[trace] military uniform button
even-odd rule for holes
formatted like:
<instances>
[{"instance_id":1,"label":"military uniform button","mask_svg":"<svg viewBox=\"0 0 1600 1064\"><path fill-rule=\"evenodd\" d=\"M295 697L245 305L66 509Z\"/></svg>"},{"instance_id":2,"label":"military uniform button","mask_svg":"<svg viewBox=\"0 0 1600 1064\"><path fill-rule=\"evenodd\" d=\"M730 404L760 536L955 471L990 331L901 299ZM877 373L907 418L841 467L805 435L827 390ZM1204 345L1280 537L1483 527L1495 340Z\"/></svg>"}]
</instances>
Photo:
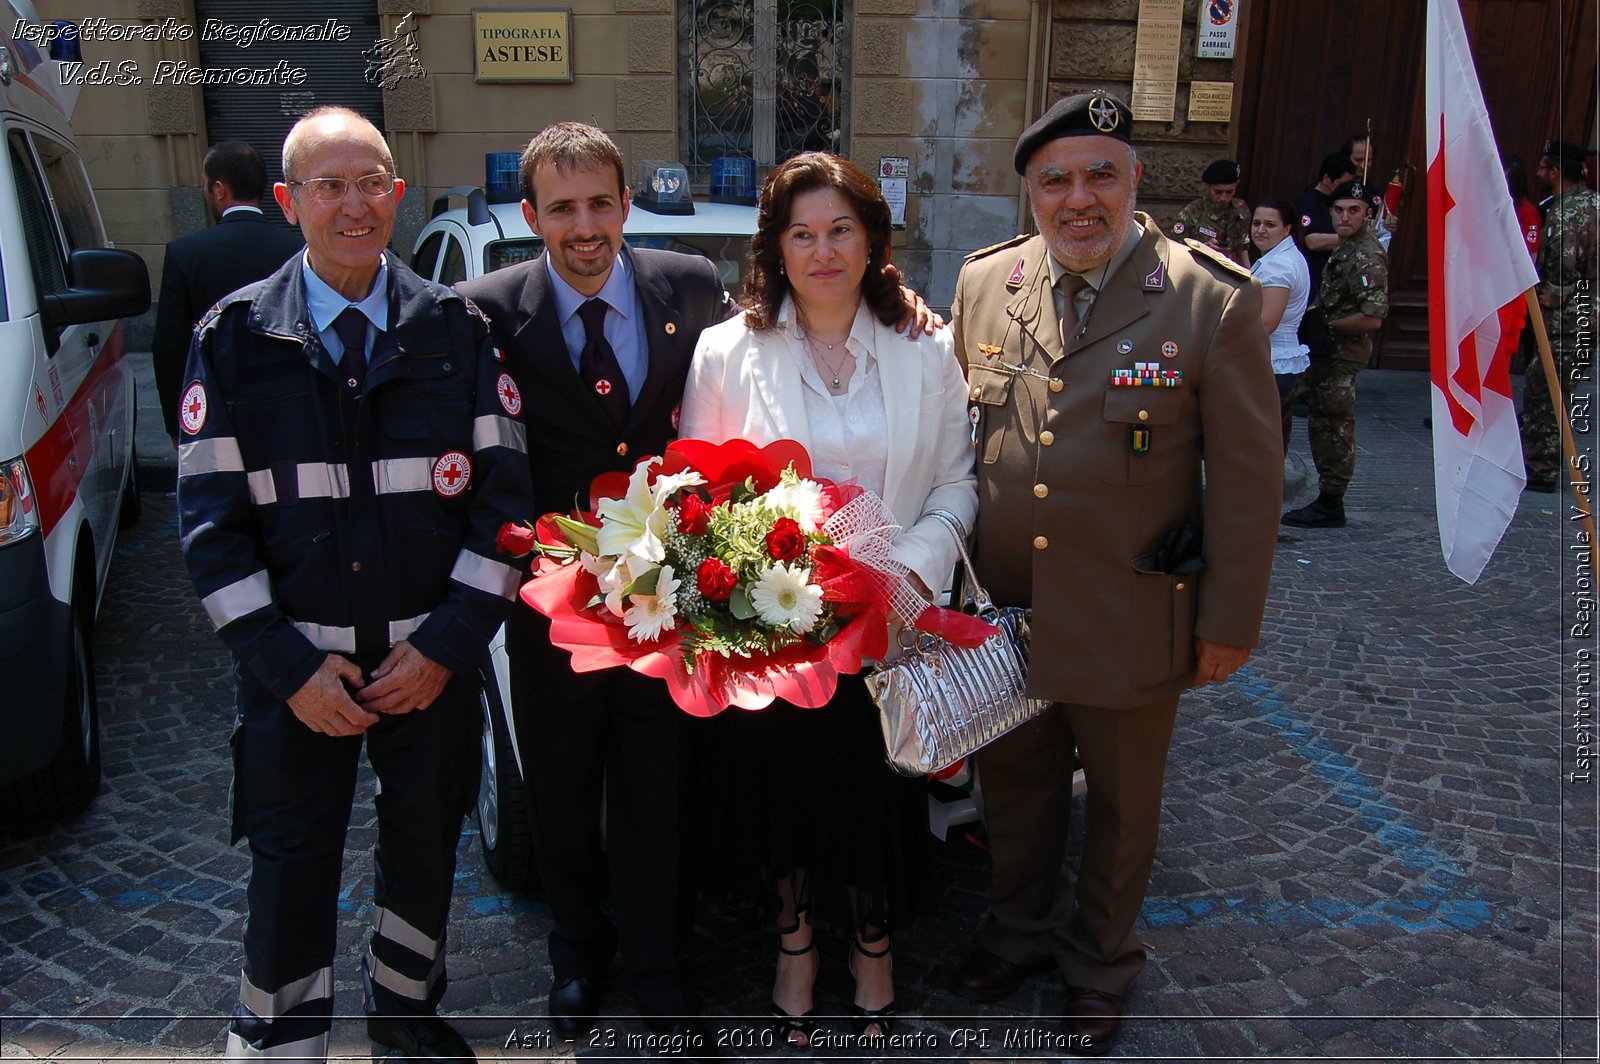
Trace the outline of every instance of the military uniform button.
<instances>
[{"instance_id":1,"label":"military uniform button","mask_svg":"<svg viewBox=\"0 0 1600 1064\"><path fill-rule=\"evenodd\" d=\"M1034 547L1038 550L1044 550L1049 546L1047 537L1041 535L1036 537L1033 542Z\"/></svg>"},{"instance_id":2,"label":"military uniform button","mask_svg":"<svg viewBox=\"0 0 1600 1064\"><path fill-rule=\"evenodd\" d=\"M1045 430L1040 433L1039 439L1042 446L1051 446L1056 441L1053 432Z\"/></svg>"},{"instance_id":3,"label":"military uniform button","mask_svg":"<svg viewBox=\"0 0 1600 1064\"><path fill-rule=\"evenodd\" d=\"M981 398L981 387L975 386L972 389L970 397L974 400Z\"/></svg>"},{"instance_id":4,"label":"military uniform button","mask_svg":"<svg viewBox=\"0 0 1600 1064\"><path fill-rule=\"evenodd\" d=\"M1185 590L1186 586L1184 582L1179 582L1175 584L1175 590L1181 591Z\"/></svg>"},{"instance_id":5,"label":"military uniform button","mask_svg":"<svg viewBox=\"0 0 1600 1064\"><path fill-rule=\"evenodd\" d=\"M1048 495L1049 490L1046 484L1040 483L1033 486L1033 492L1036 497L1042 499Z\"/></svg>"},{"instance_id":6,"label":"military uniform button","mask_svg":"<svg viewBox=\"0 0 1600 1064\"><path fill-rule=\"evenodd\" d=\"M353 562L351 566L351 571L359 573L361 570L361 562Z\"/></svg>"},{"instance_id":7,"label":"military uniform button","mask_svg":"<svg viewBox=\"0 0 1600 1064\"><path fill-rule=\"evenodd\" d=\"M1141 409L1138 413L1138 419L1142 422L1148 420L1150 416L1148 410Z\"/></svg>"},{"instance_id":8,"label":"military uniform button","mask_svg":"<svg viewBox=\"0 0 1600 1064\"><path fill-rule=\"evenodd\" d=\"M618 444L616 448L616 454L621 457L625 457L628 453L628 445L624 442Z\"/></svg>"},{"instance_id":9,"label":"military uniform button","mask_svg":"<svg viewBox=\"0 0 1600 1064\"><path fill-rule=\"evenodd\" d=\"M1048 384L1050 391L1057 393L1063 391L1065 386L1063 381L1057 378L1052 378Z\"/></svg>"}]
</instances>

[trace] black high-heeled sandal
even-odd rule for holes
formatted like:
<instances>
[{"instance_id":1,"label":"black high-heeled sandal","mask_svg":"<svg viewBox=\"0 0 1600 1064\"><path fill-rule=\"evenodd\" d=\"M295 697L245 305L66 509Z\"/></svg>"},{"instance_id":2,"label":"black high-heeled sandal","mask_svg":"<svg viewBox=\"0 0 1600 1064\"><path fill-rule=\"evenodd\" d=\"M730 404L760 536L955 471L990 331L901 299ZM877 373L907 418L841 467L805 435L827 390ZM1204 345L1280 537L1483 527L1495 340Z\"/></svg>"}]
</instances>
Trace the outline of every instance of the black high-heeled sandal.
<instances>
[{"instance_id":1,"label":"black high-heeled sandal","mask_svg":"<svg viewBox=\"0 0 1600 1064\"><path fill-rule=\"evenodd\" d=\"M809 1048L818 1029L818 1023L814 1017L815 1007L800 1014L789 1014L773 998L771 1005L772 1028L779 1040L785 1045L798 1049ZM814 940L803 948L791 949L784 946L780 938L779 953L790 956L802 956L816 953L817 947Z\"/></svg>"},{"instance_id":2,"label":"black high-heeled sandal","mask_svg":"<svg viewBox=\"0 0 1600 1064\"><path fill-rule=\"evenodd\" d=\"M888 1005L875 1009L867 1008L853 1001L854 1015L853 1022L859 1037L864 1043L879 1043L886 1040L892 1029L897 1010L896 1000L892 1000ZM864 947L859 938L852 938L852 952L848 965L852 978L856 980L855 953L873 959L889 956L892 975L892 946L886 945L881 951L875 952ZM876 1033L871 1033L872 1028L876 1028Z\"/></svg>"}]
</instances>

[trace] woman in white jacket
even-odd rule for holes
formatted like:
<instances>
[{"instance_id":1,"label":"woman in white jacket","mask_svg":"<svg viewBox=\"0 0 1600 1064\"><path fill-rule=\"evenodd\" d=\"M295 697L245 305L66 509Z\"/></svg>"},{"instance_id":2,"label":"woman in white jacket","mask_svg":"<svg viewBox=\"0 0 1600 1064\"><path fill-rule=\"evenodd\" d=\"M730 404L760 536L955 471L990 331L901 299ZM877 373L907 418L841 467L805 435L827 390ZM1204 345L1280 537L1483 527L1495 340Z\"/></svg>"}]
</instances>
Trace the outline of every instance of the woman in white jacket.
<instances>
[{"instance_id":1,"label":"woman in white jacket","mask_svg":"<svg viewBox=\"0 0 1600 1064\"><path fill-rule=\"evenodd\" d=\"M890 264L890 212L874 181L846 159L813 151L776 167L764 185L742 315L702 333L689 374L679 434L718 442L739 437L762 445L786 437L806 446L816 475L839 482L854 481L883 499L901 528L892 551L915 589L929 599L947 584L958 553L950 532L930 511L949 510L970 529L978 505L964 380L947 332L911 340L893 327L904 312L898 273ZM847 899L857 1027L867 1039L887 1036L894 1008L889 932L906 914L926 833L926 797L920 781L899 778L886 765L875 709L859 676L842 678L836 696L822 709L804 709L780 703L758 713L727 712L711 770L729 798L701 812L725 819L715 845L740 850L733 862L760 868L781 936L772 1010L780 1036L793 1045L807 1046L815 1029L813 988L818 965L812 926L819 907Z\"/></svg>"}]
</instances>

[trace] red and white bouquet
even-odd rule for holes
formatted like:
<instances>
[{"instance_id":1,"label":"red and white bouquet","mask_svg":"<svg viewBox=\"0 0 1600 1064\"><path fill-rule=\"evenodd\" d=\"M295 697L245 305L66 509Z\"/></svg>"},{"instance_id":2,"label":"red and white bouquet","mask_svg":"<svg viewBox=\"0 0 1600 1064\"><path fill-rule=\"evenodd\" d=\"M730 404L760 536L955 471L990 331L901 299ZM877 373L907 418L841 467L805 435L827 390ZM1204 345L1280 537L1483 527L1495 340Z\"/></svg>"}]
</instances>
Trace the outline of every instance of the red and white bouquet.
<instances>
[{"instance_id":1,"label":"red and white bouquet","mask_svg":"<svg viewBox=\"0 0 1600 1064\"><path fill-rule=\"evenodd\" d=\"M591 487L592 513L542 516L533 528L533 542L511 525L502 534L507 550L529 545L538 551L532 578L521 591L525 601L550 618L552 642L572 652L575 671L590 671L622 665L665 680L677 705L693 715L710 716L730 706L759 709L779 698L811 708L827 703L841 674L857 672L865 660L885 657L891 609L901 616L946 615L911 597L887 556L896 530L879 500L852 484L839 485L811 476L809 457L799 443L787 439L760 448L742 439L719 444L684 439L670 444L662 457L642 460L631 474L602 474ZM978 643L993 629L959 614L954 626ZM946 616L938 624L948 637L952 621Z\"/></svg>"}]
</instances>

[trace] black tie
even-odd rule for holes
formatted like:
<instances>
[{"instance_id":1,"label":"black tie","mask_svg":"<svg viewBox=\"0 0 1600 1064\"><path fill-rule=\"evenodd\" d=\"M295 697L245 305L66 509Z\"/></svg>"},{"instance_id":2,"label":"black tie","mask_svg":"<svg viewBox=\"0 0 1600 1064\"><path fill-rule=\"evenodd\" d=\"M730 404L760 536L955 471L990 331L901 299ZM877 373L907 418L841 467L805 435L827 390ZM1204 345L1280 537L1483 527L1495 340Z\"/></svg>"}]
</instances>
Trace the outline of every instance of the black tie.
<instances>
[{"instance_id":1,"label":"black tie","mask_svg":"<svg viewBox=\"0 0 1600 1064\"><path fill-rule=\"evenodd\" d=\"M334 328L344 348L340 367L347 377L347 386L353 395L359 393L365 376L365 341L368 318L354 306L349 306L335 318Z\"/></svg>"},{"instance_id":2,"label":"black tie","mask_svg":"<svg viewBox=\"0 0 1600 1064\"><path fill-rule=\"evenodd\" d=\"M603 325L608 304L600 299L589 299L578 310L585 328L586 342L580 356L580 374L585 384L593 390L615 427L620 428L625 423L629 409L628 387L613 348L604 336Z\"/></svg>"}]
</instances>

